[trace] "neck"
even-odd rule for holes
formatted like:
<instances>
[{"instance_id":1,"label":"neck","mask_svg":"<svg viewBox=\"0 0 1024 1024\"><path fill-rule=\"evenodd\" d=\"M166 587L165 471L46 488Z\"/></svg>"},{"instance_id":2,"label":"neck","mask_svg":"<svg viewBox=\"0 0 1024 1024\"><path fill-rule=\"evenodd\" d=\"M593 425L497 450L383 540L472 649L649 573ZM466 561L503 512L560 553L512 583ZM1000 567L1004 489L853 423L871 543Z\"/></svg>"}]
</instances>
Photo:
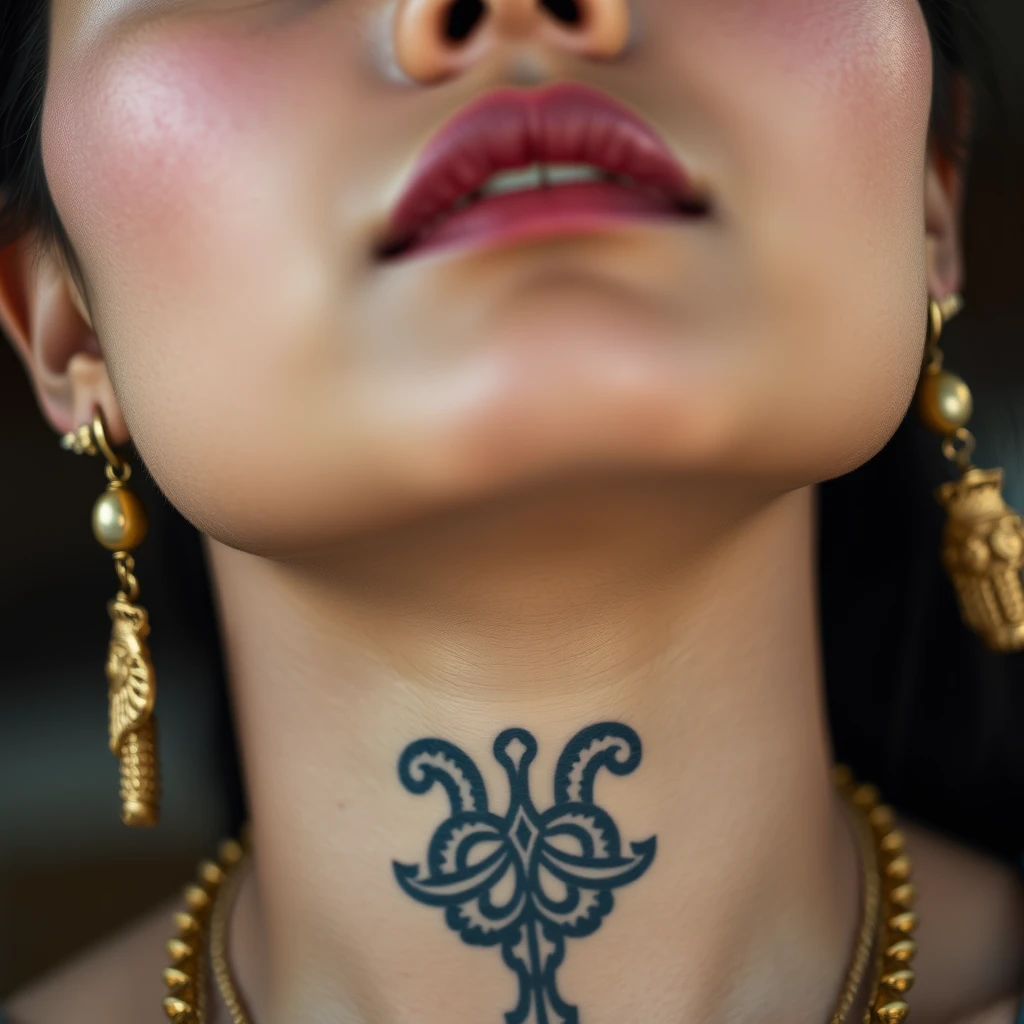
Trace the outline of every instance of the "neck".
<instances>
[{"instance_id":1,"label":"neck","mask_svg":"<svg viewBox=\"0 0 1024 1024\"><path fill-rule=\"evenodd\" d=\"M858 922L858 871L853 839L831 782L816 630L812 490L770 498L726 486L637 477L629 480L567 482L354 539L327 555L265 559L209 542L251 807L255 869L239 900L235 962L257 1023L340 1021L353 1024L496 1022L518 1005L530 1022L572 1020L573 1005L587 1024L632 1020L827 1021L846 973ZM495 876L487 893L496 905L573 895L573 871L605 880L578 889L588 925L566 910L564 928L540 920L500 937L492 919L469 927L480 905L458 900L457 883L426 855L431 837L449 817L497 837L518 805L539 816L568 800L582 825L549 826L551 848L578 857L561 877ZM465 845L470 870L490 856L529 859L529 828L520 853L496 840ZM400 778L399 759L410 744L429 737L461 749L464 760L435 745ZM601 747L610 748L601 770L589 776L582 764ZM594 731L558 760L580 730L605 722L616 728ZM495 739L514 726L505 761L496 760ZM631 771L624 763L634 732L643 752ZM445 763L462 775L446 793ZM537 754L527 772L525 752L535 741ZM482 785L491 814L483 822Z\"/></svg>"}]
</instances>

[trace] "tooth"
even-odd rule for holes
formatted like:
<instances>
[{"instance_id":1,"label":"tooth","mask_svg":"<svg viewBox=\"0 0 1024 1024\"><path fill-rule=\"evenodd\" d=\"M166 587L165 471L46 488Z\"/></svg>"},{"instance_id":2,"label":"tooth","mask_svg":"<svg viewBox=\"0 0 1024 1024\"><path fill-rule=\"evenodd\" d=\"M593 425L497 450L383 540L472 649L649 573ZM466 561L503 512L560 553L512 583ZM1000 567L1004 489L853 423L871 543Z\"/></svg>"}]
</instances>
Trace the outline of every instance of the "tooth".
<instances>
[{"instance_id":1,"label":"tooth","mask_svg":"<svg viewBox=\"0 0 1024 1024\"><path fill-rule=\"evenodd\" d=\"M495 174L480 190L480 194L486 196L496 196L521 191L596 181L609 180L613 177L601 169L590 165L574 164L534 164L527 168Z\"/></svg>"},{"instance_id":2,"label":"tooth","mask_svg":"<svg viewBox=\"0 0 1024 1024\"><path fill-rule=\"evenodd\" d=\"M586 164L549 164L535 163L528 166L495 174L477 190L463 196L440 216L443 217L464 209L483 198L552 187L598 181L613 181L626 185L636 185L632 180L620 175L614 175L600 168Z\"/></svg>"},{"instance_id":3,"label":"tooth","mask_svg":"<svg viewBox=\"0 0 1024 1024\"><path fill-rule=\"evenodd\" d=\"M545 170L546 181L551 185L560 185L605 180L609 177L607 173L598 168L586 165L546 165Z\"/></svg>"},{"instance_id":4,"label":"tooth","mask_svg":"<svg viewBox=\"0 0 1024 1024\"><path fill-rule=\"evenodd\" d=\"M543 187L543 175L540 165L535 163L525 168L504 172L493 177L479 190L483 196L501 195L510 192Z\"/></svg>"}]
</instances>

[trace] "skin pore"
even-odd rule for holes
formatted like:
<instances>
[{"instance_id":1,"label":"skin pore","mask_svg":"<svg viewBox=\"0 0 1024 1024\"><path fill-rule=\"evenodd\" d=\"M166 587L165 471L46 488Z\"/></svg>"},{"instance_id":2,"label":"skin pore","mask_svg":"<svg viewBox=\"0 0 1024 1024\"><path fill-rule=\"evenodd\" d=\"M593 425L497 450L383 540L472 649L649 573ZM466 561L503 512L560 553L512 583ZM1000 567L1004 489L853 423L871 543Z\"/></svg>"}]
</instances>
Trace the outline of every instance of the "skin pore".
<instances>
[{"instance_id":1,"label":"skin pore","mask_svg":"<svg viewBox=\"0 0 1024 1024\"><path fill-rule=\"evenodd\" d=\"M42 147L50 190L82 265L82 288L52 255L34 263L28 241L0 253L0 313L56 431L72 429L101 403L115 443L130 438L168 499L204 533L223 632L253 818L255 859L233 923L236 967L259 1024L495 1023L516 1004L516 977L494 949L469 945L397 884L392 863L423 863L430 836L451 811L439 787L417 796L398 777L401 752L421 738L446 739L473 760L499 814L509 783L491 748L504 729L526 729L538 742L530 789L540 811L551 806L557 755L583 727L614 721L636 731L644 756L630 775L599 774L595 796L628 843L657 836L657 857L620 891L600 930L568 944L557 985L585 1022L825 1022L847 969L859 913L857 848L830 781L816 615L813 485L861 465L887 443L909 406L921 366L927 298L960 288L959 175L929 148L932 52L918 0L585 0L578 25L526 0L490 0L467 46L445 42L439 0L54 0ZM491 88L565 80L599 87L649 120L711 198L710 216L385 263L373 247L420 148L451 115ZM1011 1019L1023 947L1017 893L1009 870L913 831L923 919L914 1013L919 1024ZM25 1024L53 1021L91 985L98 1021L158 1021L164 915L137 937L20 1005Z\"/></svg>"}]
</instances>

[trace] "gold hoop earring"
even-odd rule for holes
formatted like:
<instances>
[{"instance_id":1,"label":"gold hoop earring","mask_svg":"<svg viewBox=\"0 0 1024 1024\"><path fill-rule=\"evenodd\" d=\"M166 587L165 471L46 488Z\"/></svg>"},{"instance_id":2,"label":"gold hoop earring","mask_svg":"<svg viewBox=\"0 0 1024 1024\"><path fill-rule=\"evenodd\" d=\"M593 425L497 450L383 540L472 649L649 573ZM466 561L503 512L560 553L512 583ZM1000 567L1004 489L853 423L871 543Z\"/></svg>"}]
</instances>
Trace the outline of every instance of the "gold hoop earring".
<instances>
[{"instance_id":1,"label":"gold hoop earring","mask_svg":"<svg viewBox=\"0 0 1024 1024\"><path fill-rule=\"evenodd\" d=\"M148 530L148 519L140 498L126 486L132 469L108 444L102 413L97 405L91 423L61 437L61 447L79 454L102 455L106 460L107 488L94 504L91 527L98 542L113 553L115 571L121 587L107 606L112 625L105 670L108 681L109 715L109 748L120 759L120 792L124 824L140 827L156 825L159 815L159 771L157 753L156 723L153 714L156 690L155 675L146 639L150 631L147 609L135 603L140 592L131 551L142 542Z\"/></svg>"},{"instance_id":2,"label":"gold hoop earring","mask_svg":"<svg viewBox=\"0 0 1024 1024\"><path fill-rule=\"evenodd\" d=\"M955 294L941 302L930 298L928 337L924 369L918 388L916 402L919 416L927 428L943 437L943 455L960 470L960 479L942 485L936 493L948 516L943 535L941 559L955 589L962 618L992 650L1003 653L1024 649L1024 589L1020 573L1024 566L1024 522L1003 498L1004 469L983 470L971 464L976 439L966 426L973 413L973 398L965 381L943 368L943 354L939 345L945 325L963 309L963 298Z\"/></svg>"}]
</instances>

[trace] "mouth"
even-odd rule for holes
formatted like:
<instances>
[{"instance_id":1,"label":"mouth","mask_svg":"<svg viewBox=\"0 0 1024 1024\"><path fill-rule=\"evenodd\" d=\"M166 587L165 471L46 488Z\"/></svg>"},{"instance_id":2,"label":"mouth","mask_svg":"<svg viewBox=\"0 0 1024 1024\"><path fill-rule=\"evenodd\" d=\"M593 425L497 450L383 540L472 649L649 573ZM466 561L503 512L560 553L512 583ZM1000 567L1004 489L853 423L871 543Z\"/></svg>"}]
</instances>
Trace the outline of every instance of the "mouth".
<instances>
[{"instance_id":1,"label":"mouth","mask_svg":"<svg viewBox=\"0 0 1024 1024\"><path fill-rule=\"evenodd\" d=\"M374 251L380 261L394 261L441 248L486 246L524 238L605 229L614 221L642 219L696 219L708 216L711 204L651 126L598 91L577 84L563 84L543 89L500 89L486 95L442 129L424 149Z\"/></svg>"}]
</instances>

